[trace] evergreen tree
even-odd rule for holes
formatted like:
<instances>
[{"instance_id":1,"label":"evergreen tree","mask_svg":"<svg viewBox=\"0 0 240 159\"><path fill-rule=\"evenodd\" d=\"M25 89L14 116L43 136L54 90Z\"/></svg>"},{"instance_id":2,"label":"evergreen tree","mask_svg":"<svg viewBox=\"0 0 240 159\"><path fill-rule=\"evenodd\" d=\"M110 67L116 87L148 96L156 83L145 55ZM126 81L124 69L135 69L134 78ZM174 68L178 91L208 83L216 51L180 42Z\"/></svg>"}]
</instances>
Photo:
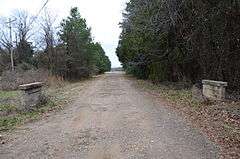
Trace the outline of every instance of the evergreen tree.
<instances>
[{"instance_id":1,"label":"evergreen tree","mask_svg":"<svg viewBox=\"0 0 240 159\"><path fill-rule=\"evenodd\" d=\"M31 64L32 62L33 53L34 53L33 49L30 43L24 39L22 39L17 45L16 51L17 53L17 63L26 63Z\"/></svg>"},{"instance_id":2,"label":"evergreen tree","mask_svg":"<svg viewBox=\"0 0 240 159\"><path fill-rule=\"evenodd\" d=\"M199 82L203 79L223 80L229 82L229 88L235 89L240 87L239 81L240 77L240 69L239 65L240 57L239 51L240 47L240 16L240 5L239 0L226 1L222 0L218 1L194 0L190 1L178 0L130 0L123 15L124 17L122 24L121 22L122 32L120 38L119 45L116 51L118 56L124 67L128 72L133 74L140 78L150 79L157 82L164 81L189 81L193 83Z\"/></svg>"},{"instance_id":3,"label":"evergreen tree","mask_svg":"<svg viewBox=\"0 0 240 159\"><path fill-rule=\"evenodd\" d=\"M68 78L77 78L86 77L90 75L91 68L89 68L91 64L90 65L91 60L90 60L92 55L88 48L92 40L90 30L87 26L86 21L86 20L81 17L79 12L77 8L72 8L70 14L70 16L62 21L61 26L60 37L64 45L65 45L67 58L66 60L66 64L67 70L66 70Z\"/></svg>"},{"instance_id":4,"label":"evergreen tree","mask_svg":"<svg viewBox=\"0 0 240 159\"><path fill-rule=\"evenodd\" d=\"M66 50L65 62L66 68L65 72L67 77L71 79L78 78L87 77L94 73L103 73L110 70L111 65L109 60L106 56L104 51L99 43L94 43L91 37L91 29L87 27L86 20L82 18L77 8L76 7L71 9L70 16L62 21L61 26L60 37L62 41L63 46Z\"/></svg>"}]
</instances>

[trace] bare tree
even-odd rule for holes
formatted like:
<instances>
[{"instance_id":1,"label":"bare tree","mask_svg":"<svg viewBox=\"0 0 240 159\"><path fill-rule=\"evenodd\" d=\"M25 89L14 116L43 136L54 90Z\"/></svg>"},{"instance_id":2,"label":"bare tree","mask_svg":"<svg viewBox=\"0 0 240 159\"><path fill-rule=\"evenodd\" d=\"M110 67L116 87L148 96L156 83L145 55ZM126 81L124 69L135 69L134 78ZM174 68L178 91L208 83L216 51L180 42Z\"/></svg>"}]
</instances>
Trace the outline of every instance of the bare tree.
<instances>
[{"instance_id":1,"label":"bare tree","mask_svg":"<svg viewBox=\"0 0 240 159\"><path fill-rule=\"evenodd\" d=\"M32 58L33 53L31 44L29 41L32 36L35 33L31 32L33 27L34 17L32 16L27 12L22 10L19 10L14 12L14 16L16 20L14 23L13 28L14 31L16 35L16 52L17 58L19 63L26 62L30 61L31 56Z\"/></svg>"},{"instance_id":2,"label":"bare tree","mask_svg":"<svg viewBox=\"0 0 240 159\"><path fill-rule=\"evenodd\" d=\"M44 51L46 54L48 62L48 68L52 73L54 65L54 61L57 59L54 60L55 56L55 48L54 50L55 44L55 37L56 31L54 25L56 18L53 16L51 14L46 8L44 14L44 15L41 20L40 25L41 23L41 28L43 35L42 33L45 49L44 47Z\"/></svg>"},{"instance_id":3,"label":"bare tree","mask_svg":"<svg viewBox=\"0 0 240 159\"><path fill-rule=\"evenodd\" d=\"M2 24L0 34L0 49L1 57L1 61L9 61L7 60L3 60L6 59L10 54L11 62L11 69L13 72L14 68L13 52L12 35L12 23L16 20L12 20L10 17L7 22L3 17L1 22Z\"/></svg>"},{"instance_id":4,"label":"bare tree","mask_svg":"<svg viewBox=\"0 0 240 159\"><path fill-rule=\"evenodd\" d=\"M30 38L33 34L32 32L31 34L31 32L33 25L33 24L35 17L31 16L27 11L22 10L18 10L14 12L13 17L15 17L16 21L14 23L14 30L18 37L18 39L19 41L24 40L29 40Z\"/></svg>"}]
</instances>

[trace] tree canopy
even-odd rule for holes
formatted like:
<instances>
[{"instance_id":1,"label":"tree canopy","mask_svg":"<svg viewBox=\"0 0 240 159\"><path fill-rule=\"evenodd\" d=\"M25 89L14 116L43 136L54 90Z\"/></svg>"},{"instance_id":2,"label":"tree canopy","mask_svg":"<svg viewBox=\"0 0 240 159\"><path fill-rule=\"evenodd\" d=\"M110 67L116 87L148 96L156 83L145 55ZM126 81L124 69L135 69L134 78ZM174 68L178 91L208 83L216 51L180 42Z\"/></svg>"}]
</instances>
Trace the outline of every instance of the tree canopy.
<instances>
[{"instance_id":1,"label":"tree canopy","mask_svg":"<svg viewBox=\"0 0 240 159\"><path fill-rule=\"evenodd\" d=\"M33 19L25 12L20 12L16 16L16 21L13 29L16 34L15 45L13 46L14 52L14 63L15 67L23 69L42 68L46 69L54 75L61 76L67 79L77 79L90 76L96 74L103 73L111 69L111 63L100 43L94 41L91 34L91 29L88 27L85 19L81 17L77 7L71 8L70 14L67 18L63 19L59 27L60 29L56 32L54 25L54 20L49 14L45 13L45 15L40 21L40 27L41 37L34 41L34 45L40 43L40 47L34 47L33 42L29 42L34 39L29 39L30 36L37 36L38 34L32 33ZM10 50L11 43L8 34L8 29L2 30L4 36L0 36L0 73L5 70L8 70L10 66Z\"/></svg>"},{"instance_id":2,"label":"tree canopy","mask_svg":"<svg viewBox=\"0 0 240 159\"><path fill-rule=\"evenodd\" d=\"M122 30L118 47L116 52L125 69L140 78L149 79L159 82L162 81L188 81L195 83L199 82L203 79L221 80L229 82L230 88L235 89L240 87L240 15L240 0L234 0L229 1L223 0L212 1L200 0L185 1L181 0L130 0L123 14L124 18L121 24Z\"/></svg>"}]
</instances>

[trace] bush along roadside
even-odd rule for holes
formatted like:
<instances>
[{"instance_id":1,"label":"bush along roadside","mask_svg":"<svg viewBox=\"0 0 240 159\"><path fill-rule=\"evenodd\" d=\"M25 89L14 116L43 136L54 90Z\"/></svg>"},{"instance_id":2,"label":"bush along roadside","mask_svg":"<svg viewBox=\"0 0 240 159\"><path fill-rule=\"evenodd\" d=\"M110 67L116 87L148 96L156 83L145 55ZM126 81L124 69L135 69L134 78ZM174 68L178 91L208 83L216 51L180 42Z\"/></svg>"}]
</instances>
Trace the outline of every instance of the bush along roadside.
<instances>
[{"instance_id":1,"label":"bush along roadside","mask_svg":"<svg viewBox=\"0 0 240 159\"><path fill-rule=\"evenodd\" d=\"M221 158L231 158L235 159L240 158L239 149L240 151L240 102L227 101L221 102L209 101L201 102L197 101L193 98L191 89L187 88L177 88L173 86L178 83L172 83L171 85L161 84L156 85L149 81L137 80L136 86L146 92L152 96L159 98L167 103L164 105L172 108L185 118L191 122L193 126L199 129L205 134L214 142L220 145L221 153Z\"/></svg>"}]
</instances>

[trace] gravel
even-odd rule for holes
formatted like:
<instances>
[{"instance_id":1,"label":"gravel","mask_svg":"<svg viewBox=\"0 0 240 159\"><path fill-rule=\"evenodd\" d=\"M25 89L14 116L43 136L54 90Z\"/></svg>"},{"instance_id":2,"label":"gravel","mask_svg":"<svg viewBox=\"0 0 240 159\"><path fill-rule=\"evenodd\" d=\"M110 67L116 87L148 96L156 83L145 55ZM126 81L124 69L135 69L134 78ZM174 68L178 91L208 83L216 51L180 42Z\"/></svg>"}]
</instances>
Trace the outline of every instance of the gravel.
<instances>
[{"instance_id":1,"label":"gravel","mask_svg":"<svg viewBox=\"0 0 240 159\"><path fill-rule=\"evenodd\" d=\"M129 79L122 73L109 73L93 80L85 90L79 92L78 98L73 104L66 107L60 112L52 113L52 115L41 120L26 124L20 127L13 132L4 136L6 143L0 146L0 158L7 159L13 158L20 159L25 159L32 158L36 159L49 158L64 158L69 159L73 158L90 159L181 159L211 159L218 158L219 149L197 130L195 129L186 121L171 109L163 106L165 103L155 99L134 87L134 80Z\"/></svg>"}]
</instances>

